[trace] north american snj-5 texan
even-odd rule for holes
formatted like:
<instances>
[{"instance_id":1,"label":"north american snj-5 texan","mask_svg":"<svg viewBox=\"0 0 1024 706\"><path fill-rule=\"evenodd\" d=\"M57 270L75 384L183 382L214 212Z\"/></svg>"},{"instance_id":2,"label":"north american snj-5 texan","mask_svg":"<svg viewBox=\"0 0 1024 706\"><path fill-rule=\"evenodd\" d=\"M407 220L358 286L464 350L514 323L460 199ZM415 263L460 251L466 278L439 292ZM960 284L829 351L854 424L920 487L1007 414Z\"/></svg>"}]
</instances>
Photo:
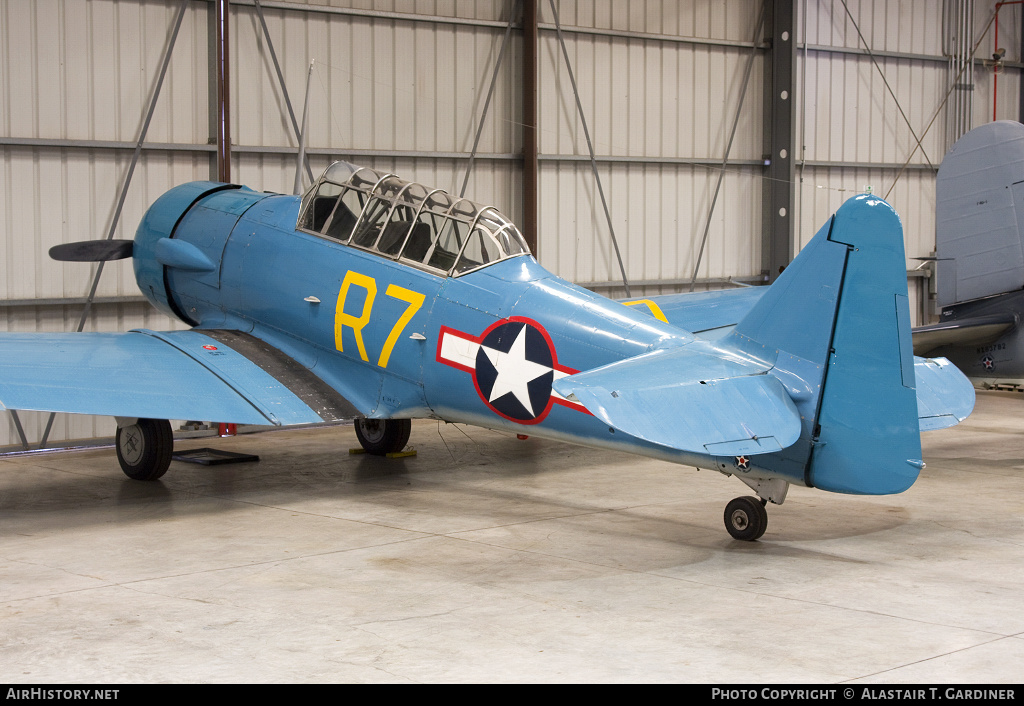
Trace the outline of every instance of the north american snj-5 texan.
<instances>
[{"instance_id":1,"label":"north american snj-5 texan","mask_svg":"<svg viewBox=\"0 0 1024 706\"><path fill-rule=\"evenodd\" d=\"M846 201L770 287L662 296L623 302L610 300L560 279L536 263L515 225L496 210L373 170L338 161L302 196L274 195L220 182L191 182L169 190L148 209L132 241L98 241L57 246L50 253L58 260L101 260L132 256L138 286L155 307L188 323L190 331L0 335L0 408L116 416L116 457L129 478L152 481L167 471L173 446L169 419L199 419L246 424L296 425L354 418L357 437L367 451L381 455L406 446L412 419L425 417L621 451L734 475L756 493L727 504L724 524L734 538L754 541L766 530L768 501L781 505L791 484L851 494L892 494L909 489L923 468L920 432L955 425L974 409L974 388L948 360L913 357L901 220L887 203L868 194Z\"/></svg>"}]
</instances>

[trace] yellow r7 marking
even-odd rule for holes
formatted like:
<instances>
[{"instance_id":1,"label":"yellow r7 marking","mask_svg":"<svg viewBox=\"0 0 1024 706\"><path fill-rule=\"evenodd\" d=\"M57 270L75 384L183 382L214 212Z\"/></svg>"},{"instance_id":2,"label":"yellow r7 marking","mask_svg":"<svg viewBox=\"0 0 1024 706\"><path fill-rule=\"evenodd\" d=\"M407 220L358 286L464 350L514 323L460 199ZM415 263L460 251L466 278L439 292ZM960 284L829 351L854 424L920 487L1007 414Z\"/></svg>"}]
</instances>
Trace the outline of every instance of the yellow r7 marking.
<instances>
[{"instance_id":1,"label":"yellow r7 marking","mask_svg":"<svg viewBox=\"0 0 1024 706\"><path fill-rule=\"evenodd\" d=\"M385 292L387 296L403 301L409 304L405 311L399 318L386 340L378 363L380 367L386 368L393 349L400 335L406 326L425 301L425 295L390 284Z\"/></svg>"},{"instance_id":2,"label":"yellow r7 marking","mask_svg":"<svg viewBox=\"0 0 1024 706\"><path fill-rule=\"evenodd\" d=\"M343 331L346 326L352 329L361 358L364 362L369 362L362 331L369 324L377 291L377 284L374 278L348 270L340 288L336 307L335 328L335 342L337 350L343 352ZM405 328L425 301L425 295L390 283L385 292L386 296L405 302L409 305L395 323L386 339L377 363L381 368L386 368L398 339ZM345 312L346 300L351 286L362 287L366 293L361 313L357 316Z\"/></svg>"},{"instance_id":3,"label":"yellow r7 marking","mask_svg":"<svg viewBox=\"0 0 1024 706\"><path fill-rule=\"evenodd\" d=\"M337 302L335 324L335 341L337 350L343 352L343 330L346 325L353 329L361 360L369 362L362 335L362 330L369 322L377 289L374 278L349 270L346 275L340 289ZM366 296L360 316L356 317L343 311L349 289L352 284L366 289Z\"/></svg>"}]
</instances>

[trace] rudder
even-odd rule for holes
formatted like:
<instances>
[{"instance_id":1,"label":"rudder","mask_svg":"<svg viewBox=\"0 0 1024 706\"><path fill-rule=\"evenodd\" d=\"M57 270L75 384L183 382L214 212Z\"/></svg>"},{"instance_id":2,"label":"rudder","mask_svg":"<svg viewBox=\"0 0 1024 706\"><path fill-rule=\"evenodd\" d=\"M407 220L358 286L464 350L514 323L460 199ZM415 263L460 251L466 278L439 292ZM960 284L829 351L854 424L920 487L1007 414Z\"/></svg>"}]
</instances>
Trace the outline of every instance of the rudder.
<instances>
[{"instance_id":1,"label":"rudder","mask_svg":"<svg viewBox=\"0 0 1024 706\"><path fill-rule=\"evenodd\" d=\"M884 201L861 195L847 203L837 213L831 239L849 246L818 423L819 434L812 453L807 476L808 485L837 492L868 494L899 493L913 485L923 465L920 438L902 224L894 210Z\"/></svg>"}]
</instances>

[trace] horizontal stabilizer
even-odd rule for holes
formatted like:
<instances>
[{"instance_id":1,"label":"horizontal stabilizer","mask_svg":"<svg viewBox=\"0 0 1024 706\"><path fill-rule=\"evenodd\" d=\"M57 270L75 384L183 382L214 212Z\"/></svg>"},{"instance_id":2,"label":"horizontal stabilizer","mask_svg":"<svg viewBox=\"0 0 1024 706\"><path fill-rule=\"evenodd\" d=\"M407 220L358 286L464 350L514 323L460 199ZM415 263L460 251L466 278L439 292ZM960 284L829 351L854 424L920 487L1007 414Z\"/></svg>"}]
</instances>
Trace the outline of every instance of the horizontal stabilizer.
<instances>
[{"instance_id":1,"label":"horizontal stabilizer","mask_svg":"<svg viewBox=\"0 0 1024 706\"><path fill-rule=\"evenodd\" d=\"M96 262L116 260L129 258L133 256L134 241L111 239L109 240L96 240L84 241L62 244L50 248L49 255L53 260L73 262Z\"/></svg>"},{"instance_id":2,"label":"horizontal stabilizer","mask_svg":"<svg viewBox=\"0 0 1024 706\"><path fill-rule=\"evenodd\" d=\"M124 333L0 334L0 408L161 419L190 419L258 425L284 425L318 423L356 416L357 410L306 369L261 341L237 332L199 331L154 332L133 331Z\"/></svg>"},{"instance_id":3,"label":"horizontal stabilizer","mask_svg":"<svg viewBox=\"0 0 1024 706\"><path fill-rule=\"evenodd\" d=\"M914 328L912 332L914 354L920 356L926 355L931 351L947 345L984 345L997 340L1017 324L1016 314L1010 312L994 314L961 319Z\"/></svg>"},{"instance_id":4,"label":"horizontal stabilizer","mask_svg":"<svg viewBox=\"0 0 1024 706\"><path fill-rule=\"evenodd\" d=\"M703 292L688 292L649 296L645 298L621 300L625 304L649 311L656 318L695 334L733 326L742 319L767 291L768 286L752 286L733 289L718 290Z\"/></svg>"},{"instance_id":5,"label":"horizontal stabilizer","mask_svg":"<svg viewBox=\"0 0 1024 706\"><path fill-rule=\"evenodd\" d=\"M700 343L657 351L563 378L552 385L557 392L584 405L590 412L613 428L643 440L678 450L720 456L768 453L778 451L794 443L800 437L800 416L781 382L767 373L767 367Z\"/></svg>"},{"instance_id":6,"label":"horizontal stabilizer","mask_svg":"<svg viewBox=\"0 0 1024 706\"><path fill-rule=\"evenodd\" d=\"M923 358L915 358L914 368L917 385L918 410L920 430L925 431L941 429L956 425L968 417L973 410L975 402L975 391L971 382L946 358L927 359Z\"/></svg>"}]
</instances>

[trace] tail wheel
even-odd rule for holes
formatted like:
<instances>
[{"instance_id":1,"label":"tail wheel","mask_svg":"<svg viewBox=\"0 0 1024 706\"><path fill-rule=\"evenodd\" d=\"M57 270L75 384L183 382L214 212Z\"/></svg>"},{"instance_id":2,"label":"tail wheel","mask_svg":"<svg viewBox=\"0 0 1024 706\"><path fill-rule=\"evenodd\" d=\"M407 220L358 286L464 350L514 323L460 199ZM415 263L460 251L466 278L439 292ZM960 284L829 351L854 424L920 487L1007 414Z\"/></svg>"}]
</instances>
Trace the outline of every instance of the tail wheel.
<instances>
[{"instance_id":1,"label":"tail wheel","mask_svg":"<svg viewBox=\"0 0 1024 706\"><path fill-rule=\"evenodd\" d=\"M754 541L761 537L766 530L768 519L764 501L755 497L745 496L734 499L727 504L724 515L724 519L727 530L734 539L745 541Z\"/></svg>"},{"instance_id":2,"label":"tail wheel","mask_svg":"<svg viewBox=\"0 0 1024 706\"><path fill-rule=\"evenodd\" d=\"M129 478L136 480L153 481L164 475L170 464L173 448L173 437L169 420L139 419L134 425L116 428L116 447L117 457L122 470Z\"/></svg>"},{"instance_id":3,"label":"tail wheel","mask_svg":"<svg viewBox=\"0 0 1024 706\"><path fill-rule=\"evenodd\" d=\"M411 432L411 419L373 419L359 418L355 420L355 431L360 444L367 453L378 455L401 452L408 443Z\"/></svg>"}]
</instances>

